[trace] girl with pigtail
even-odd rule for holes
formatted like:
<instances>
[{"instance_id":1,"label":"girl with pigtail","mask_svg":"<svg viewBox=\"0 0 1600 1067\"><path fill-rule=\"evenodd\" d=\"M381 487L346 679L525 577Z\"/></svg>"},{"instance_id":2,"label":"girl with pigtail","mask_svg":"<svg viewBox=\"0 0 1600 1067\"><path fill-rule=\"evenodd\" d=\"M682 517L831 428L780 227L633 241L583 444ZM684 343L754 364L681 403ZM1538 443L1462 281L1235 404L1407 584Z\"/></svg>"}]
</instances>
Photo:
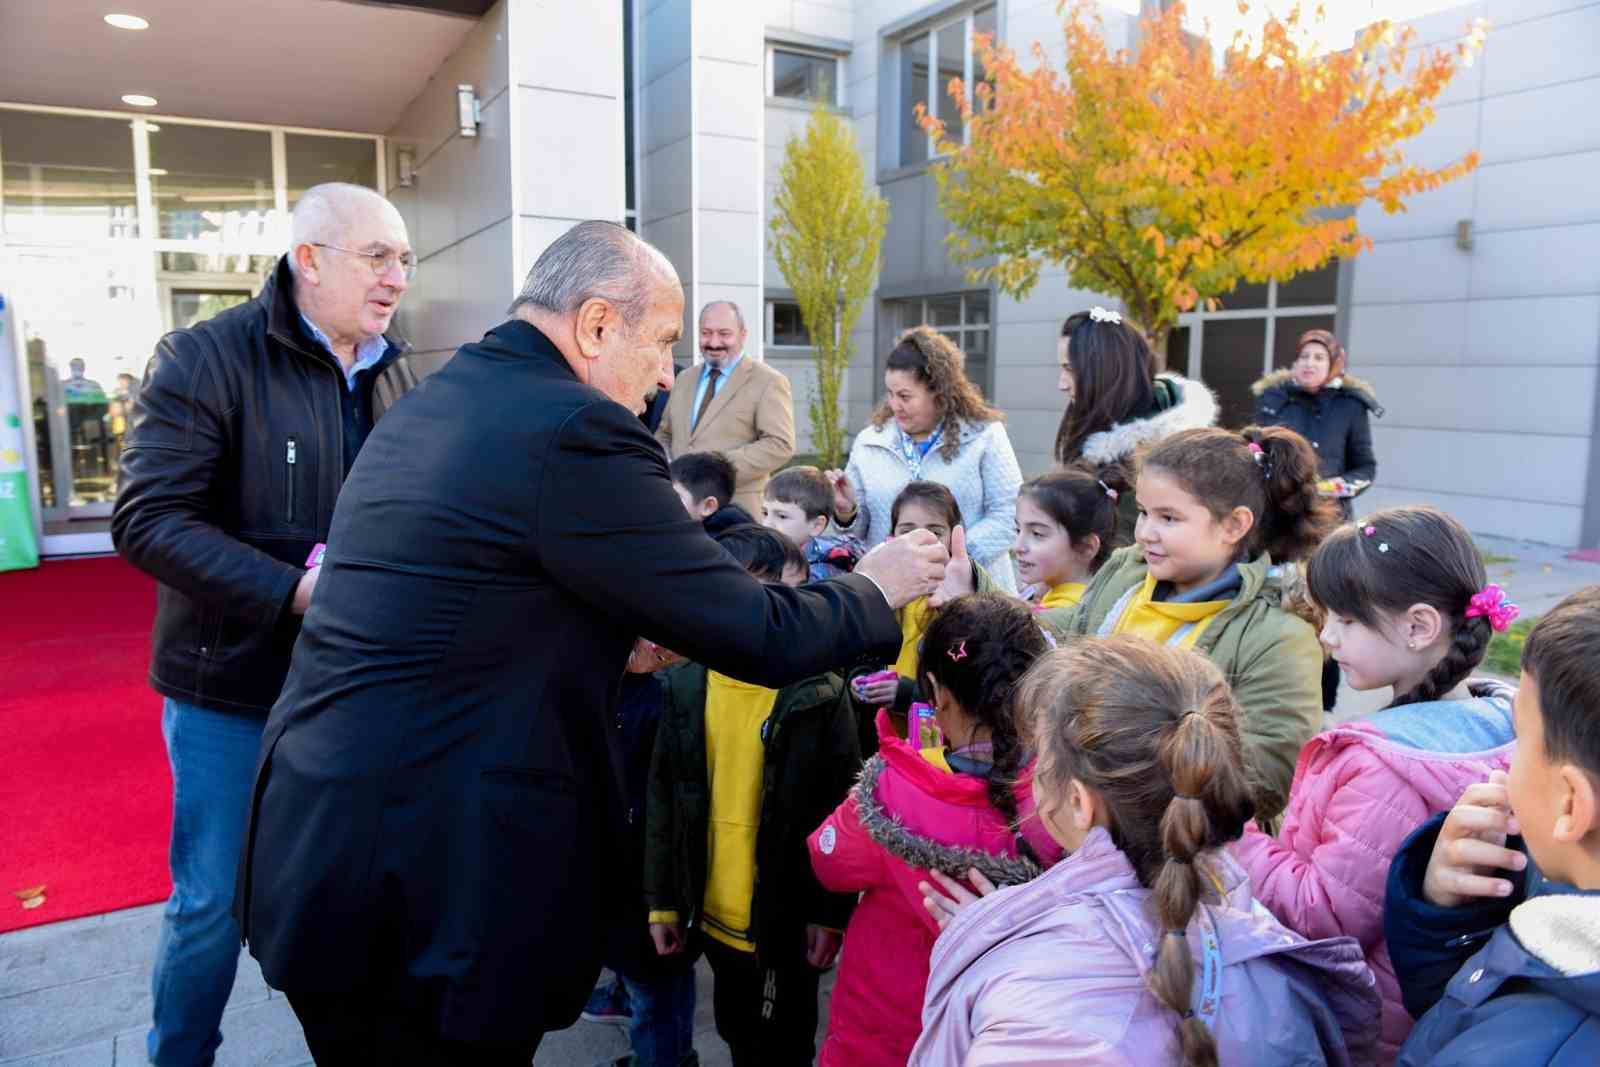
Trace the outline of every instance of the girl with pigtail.
<instances>
[{"instance_id":1,"label":"girl with pigtail","mask_svg":"<svg viewBox=\"0 0 1600 1067\"><path fill-rule=\"evenodd\" d=\"M948 925L933 948L922 1032L909 1061L911 1065L1116 1064L1252 1067L1290 1063L1369 1063L1379 1003L1357 942L1343 937L1307 942L1254 906L1248 877L1222 847L1239 836L1255 807L1239 739L1240 710L1218 668L1199 655L1128 635L1075 643L1043 657L1018 688L1019 727L1037 754L1032 784L1040 823L1068 855L1036 880L991 894L945 913Z\"/></svg>"},{"instance_id":2,"label":"girl with pigtail","mask_svg":"<svg viewBox=\"0 0 1600 1067\"><path fill-rule=\"evenodd\" d=\"M1518 612L1488 580L1479 551L1465 527L1433 507L1403 507L1380 511L1331 535L1311 558L1307 576L1310 595L1327 617L1320 638L1355 690L1390 689L1393 697L1386 710L1315 736L1300 755L1282 828L1275 837L1250 826L1233 852L1250 874L1259 899L1288 925L1306 936L1350 935L1361 941L1383 997L1379 1062L1392 1063L1412 1026L1384 937L1383 908L1389 864L1407 837L1434 814L1450 809L1467 787L1509 767L1514 741L1510 688L1495 682L1468 683L1494 632L1508 627Z\"/></svg>"},{"instance_id":3,"label":"girl with pigtail","mask_svg":"<svg viewBox=\"0 0 1600 1067\"><path fill-rule=\"evenodd\" d=\"M939 931L923 902L919 886L930 870L995 885L1027 882L1060 856L1060 849L1032 815L1025 750L1012 709L1015 686L1048 645L1026 604L1000 593L980 593L957 598L933 616L922 638L916 671L934 708L946 745L920 750L898 735L885 711L878 714L879 746L847 800L809 838L813 870L828 890L862 894L845 932L839 978L832 996L828 1032L818 1061L824 1067L900 1067L919 1035L929 952Z\"/></svg>"},{"instance_id":4,"label":"girl with pigtail","mask_svg":"<svg viewBox=\"0 0 1600 1067\"><path fill-rule=\"evenodd\" d=\"M1258 815L1269 820L1283 810L1299 749L1322 726L1322 655L1313 626L1288 609L1291 571L1282 565L1304 560L1336 521L1335 509L1317 490L1318 467L1314 452L1304 438L1286 429L1250 427L1240 432L1215 428L1185 430L1162 439L1141 457L1135 491L1138 515L1133 545L1112 554L1074 606L1041 613L1038 619L1065 642L1083 637L1135 634L1169 646L1199 651L1220 667L1244 712L1240 732Z\"/></svg>"}]
</instances>

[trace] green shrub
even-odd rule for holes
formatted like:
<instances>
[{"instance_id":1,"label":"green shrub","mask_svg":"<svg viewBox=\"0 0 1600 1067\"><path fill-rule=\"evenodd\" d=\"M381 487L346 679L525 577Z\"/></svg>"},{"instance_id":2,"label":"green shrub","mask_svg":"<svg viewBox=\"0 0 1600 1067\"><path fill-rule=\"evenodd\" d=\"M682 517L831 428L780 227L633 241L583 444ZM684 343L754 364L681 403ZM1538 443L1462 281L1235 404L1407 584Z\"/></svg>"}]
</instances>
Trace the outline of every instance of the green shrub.
<instances>
[{"instance_id":1,"label":"green shrub","mask_svg":"<svg viewBox=\"0 0 1600 1067\"><path fill-rule=\"evenodd\" d=\"M1522 650L1529 632L1538 621L1537 617L1520 618L1506 632L1493 634L1483 664L1484 668L1496 674L1514 678L1519 675Z\"/></svg>"}]
</instances>

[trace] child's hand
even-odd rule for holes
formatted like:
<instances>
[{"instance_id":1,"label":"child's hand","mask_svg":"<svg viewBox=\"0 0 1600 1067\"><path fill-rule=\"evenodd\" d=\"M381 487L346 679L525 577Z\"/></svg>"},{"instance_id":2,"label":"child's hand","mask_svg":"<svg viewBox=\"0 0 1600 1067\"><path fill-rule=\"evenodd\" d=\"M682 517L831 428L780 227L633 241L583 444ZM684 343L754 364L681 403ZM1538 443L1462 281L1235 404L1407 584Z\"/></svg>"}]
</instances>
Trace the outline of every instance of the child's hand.
<instances>
[{"instance_id":1,"label":"child's hand","mask_svg":"<svg viewBox=\"0 0 1600 1067\"><path fill-rule=\"evenodd\" d=\"M835 469L826 471L824 475L834 489L834 511L836 519L843 517L854 518L858 509L852 482L845 471Z\"/></svg>"},{"instance_id":2,"label":"child's hand","mask_svg":"<svg viewBox=\"0 0 1600 1067\"><path fill-rule=\"evenodd\" d=\"M1505 771L1494 771L1487 782L1469 786L1442 825L1425 873L1422 887L1424 898L1438 907L1458 907L1476 898L1510 896L1513 883L1490 873L1499 870L1522 871L1528 861L1522 853L1503 847L1507 836L1521 831L1510 808Z\"/></svg>"},{"instance_id":3,"label":"child's hand","mask_svg":"<svg viewBox=\"0 0 1600 1067\"><path fill-rule=\"evenodd\" d=\"M968 879L978 892L973 892L961 883L937 870L929 870L930 877L939 885L940 889L925 881L918 883L918 889L923 895L924 906L935 919L940 929L944 931L960 910L975 901L996 891L996 887L977 868L968 870Z\"/></svg>"},{"instance_id":4,"label":"child's hand","mask_svg":"<svg viewBox=\"0 0 1600 1067\"><path fill-rule=\"evenodd\" d=\"M929 606L938 608L959 597L975 592L974 574L970 558L966 550L964 526L958 525L951 531L950 559L946 566L944 580L929 598Z\"/></svg>"},{"instance_id":5,"label":"child's hand","mask_svg":"<svg viewBox=\"0 0 1600 1067\"><path fill-rule=\"evenodd\" d=\"M676 921L670 923L649 923L650 934L659 956L667 956L683 952L685 947L682 922Z\"/></svg>"},{"instance_id":6,"label":"child's hand","mask_svg":"<svg viewBox=\"0 0 1600 1067\"><path fill-rule=\"evenodd\" d=\"M897 696L899 684L899 677L867 683L856 690L862 702L872 707L888 706L893 704Z\"/></svg>"},{"instance_id":7,"label":"child's hand","mask_svg":"<svg viewBox=\"0 0 1600 1067\"><path fill-rule=\"evenodd\" d=\"M809 923L806 930L807 936L807 962L816 970L825 970L832 965L842 943L842 935L836 931Z\"/></svg>"}]
</instances>

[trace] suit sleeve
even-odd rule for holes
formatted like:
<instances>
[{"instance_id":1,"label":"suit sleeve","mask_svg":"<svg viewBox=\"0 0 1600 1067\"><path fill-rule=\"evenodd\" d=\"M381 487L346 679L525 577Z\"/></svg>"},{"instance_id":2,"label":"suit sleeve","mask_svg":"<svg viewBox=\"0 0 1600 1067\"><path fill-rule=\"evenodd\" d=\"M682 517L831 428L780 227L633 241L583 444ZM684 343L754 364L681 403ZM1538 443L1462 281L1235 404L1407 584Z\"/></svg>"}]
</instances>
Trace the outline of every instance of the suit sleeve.
<instances>
[{"instance_id":1,"label":"suit sleeve","mask_svg":"<svg viewBox=\"0 0 1600 1067\"><path fill-rule=\"evenodd\" d=\"M1374 480L1376 476L1377 462L1373 444L1370 415L1365 406L1361 406L1350 424L1345 456L1345 468L1341 475L1348 480Z\"/></svg>"},{"instance_id":2,"label":"suit sleeve","mask_svg":"<svg viewBox=\"0 0 1600 1067\"><path fill-rule=\"evenodd\" d=\"M1301 747L1320 730L1323 718L1321 688L1322 649L1312 628L1301 619L1291 617L1293 624L1286 629L1274 628L1274 639L1244 642L1238 674L1228 680L1245 715L1240 730L1245 760L1257 799L1257 817L1263 820L1274 818L1285 807Z\"/></svg>"},{"instance_id":3,"label":"suit sleeve","mask_svg":"<svg viewBox=\"0 0 1600 1067\"><path fill-rule=\"evenodd\" d=\"M169 334L159 343L147 369L121 459L120 486L110 525L116 550L129 562L192 600L226 607L228 613L270 627L286 614L303 569L282 562L235 538L215 524L215 497L224 481L233 477L228 463L232 436L225 413L228 407L210 364L201 353L202 342L190 332Z\"/></svg>"},{"instance_id":4,"label":"suit sleeve","mask_svg":"<svg viewBox=\"0 0 1600 1067\"><path fill-rule=\"evenodd\" d=\"M1383 939L1382 916L1388 866L1403 840L1429 814L1417 794L1395 772L1351 745L1332 758L1310 761L1297 777L1286 822L1295 827L1292 844L1285 835L1269 836L1252 823L1232 850L1249 874L1256 897L1288 927L1311 939L1345 935L1356 938L1367 951ZM1305 852L1295 846L1302 841L1309 845Z\"/></svg>"},{"instance_id":5,"label":"suit sleeve","mask_svg":"<svg viewBox=\"0 0 1600 1067\"><path fill-rule=\"evenodd\" d=\"M1020 468L1012 446L1003 424L994 423L985 435L984 450L980 460L980 475L982 483L983 514L966 529L968 552L974 560L989 561L1004 555L1016 539L1015 516L1017 495L1022 483Z\"/></svg>"},{"instance_id":6,"label":"suit sleeve","mask_svg":"<svg viewBox=\"0 0 1600 1067\"><path fill-rule=\"evenodd\" d=\"M883 595L867 577L851 575L797 589L765 585L750 575L686 515L673 489L661 449L632 414L611 401L596 401L571 414L557 433L539 473L531 550L550 579L587 604L627 621L630 629L709 668L751 684L780 688L870 653L893 659L900 642L899 626Z\"/></svg>"},{"instance_id":7,"label":"suit sleeve","mask_svg":"<svg viewBox=\"0 0 1600 1067\"><path fill-rule=\"evenodd\" d=\"M790 460L795 453L796 439L791 386L788 377L775 371L763 391L755 412L756 439L750 443L724 452L735 467L740 483L765 477Z\"/></svg>"}]
</instances>

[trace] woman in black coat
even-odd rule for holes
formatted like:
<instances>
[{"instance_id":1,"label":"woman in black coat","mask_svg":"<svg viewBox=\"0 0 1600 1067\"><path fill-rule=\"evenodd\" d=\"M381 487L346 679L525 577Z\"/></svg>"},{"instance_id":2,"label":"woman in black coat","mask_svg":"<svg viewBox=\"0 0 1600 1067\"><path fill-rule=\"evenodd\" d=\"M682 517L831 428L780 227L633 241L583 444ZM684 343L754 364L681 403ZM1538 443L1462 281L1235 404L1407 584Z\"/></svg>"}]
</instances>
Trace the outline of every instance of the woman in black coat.
<instances>
[{"instance_id":1,"label":"woman in black coat","mask_svg":"<svg viewBox=\"0 0 1600 1067\"><path fill-rule=\"evenodd\" d=\"M1252 390L1258 398L1256 421L1260 426L1286 426L1308 439L1319 456L1322 493L1338 498L1346 520L1353 517L1352 500L1375 480L1377 464L1372 442L1370 418L1384 414L1370 385L1345 374L1346 352L1331 332L1316 329L1304 332L1298 340L1296 361L1290 369L1274 372L1255 383ZM1337 697L1340 676L1337 664L1329 658L1323 672L1324 708L1331 711Z\"/></svg>"},{"instance_id":2,"label":"woman in black coat","mask_svg":"<svg viewBox=\"0 0 1600 1067\"><path fill-rule=\"evenodd\" d=\"M1256 421L1259 426L1284 426L1309 439L1319 456L1324 494L1340 497L1346 518L1352 517L1351 499L1375 480L1377 464L1372 442L1370 417L1384 414L1370 385L1345 374L1346 354L1336 338L1326 330L1309 330L1299 337L1296 361L1290 369L1276 372L1257 381L1252 390L1258 398Z\"/></svg>"}]
</instances>

